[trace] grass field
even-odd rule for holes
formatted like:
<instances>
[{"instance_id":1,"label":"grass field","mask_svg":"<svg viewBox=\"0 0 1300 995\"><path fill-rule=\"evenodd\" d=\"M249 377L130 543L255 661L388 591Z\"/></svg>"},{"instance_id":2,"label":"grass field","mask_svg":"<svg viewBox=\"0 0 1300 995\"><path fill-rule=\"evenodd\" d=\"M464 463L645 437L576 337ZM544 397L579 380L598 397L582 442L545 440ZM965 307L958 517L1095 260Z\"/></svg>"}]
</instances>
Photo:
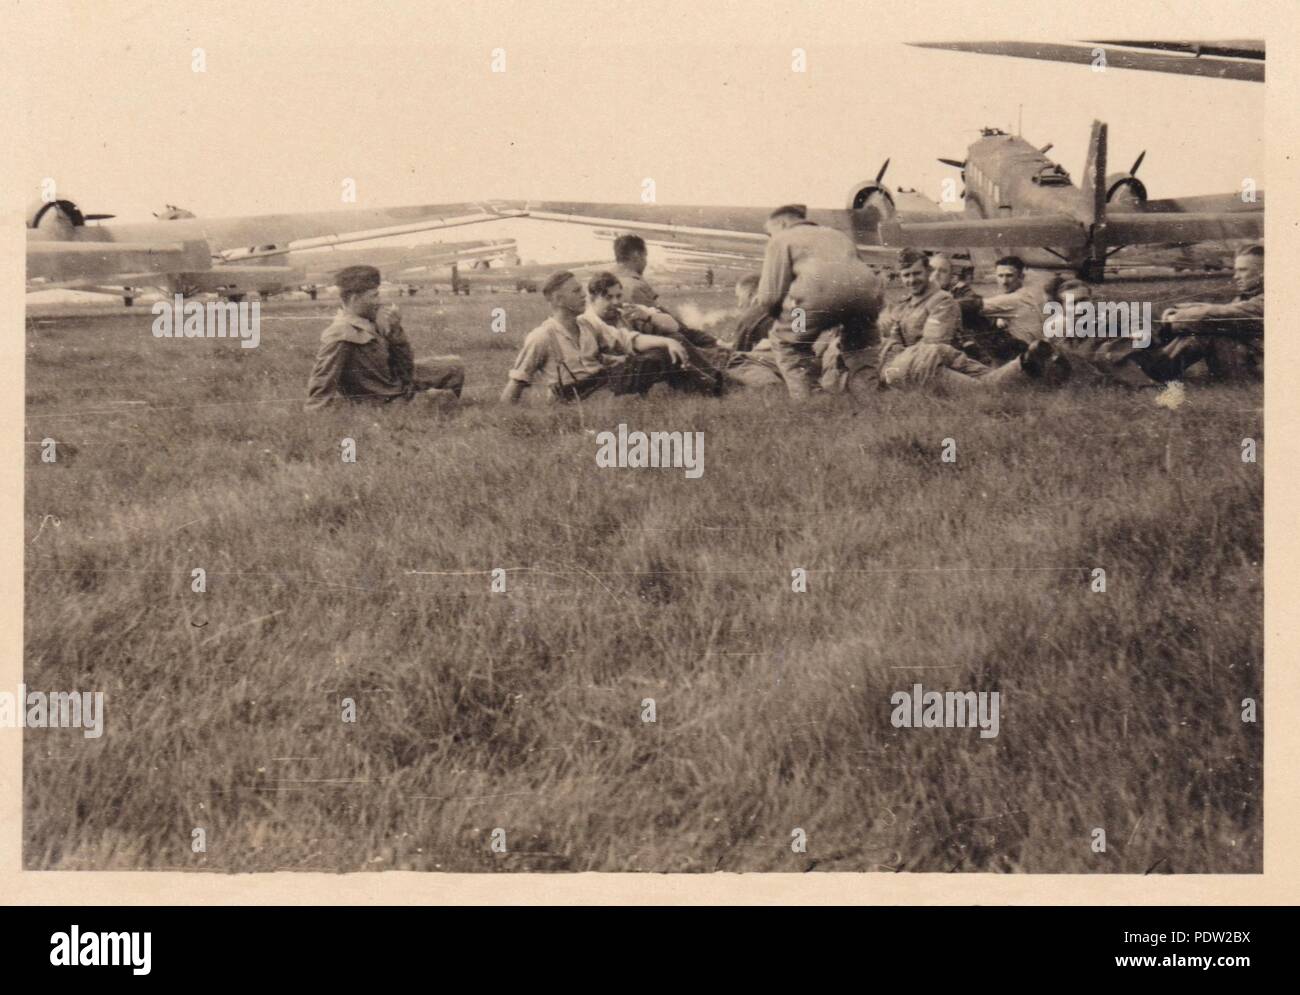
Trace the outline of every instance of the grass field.
<instances>
[{"instance_id":1,"label":"grass field","mask_svg":"<svg viewBox=\"0 0 1300 995\"><path fill-rule=\"evenodd\" d=\"M460 352L469 368L467 403L450 414L405 408L304 415L302 389L329 306L268 305L258 350L227 341L153 339L148 310L28 322L25 678L30 689L105 691L107 728L99 740L68 729L25 733L25 866L58 869L338 870L1259 872L1262 868L1262 726L1241 721L1242 699L1262 700L1262 391L1191 386L1180 408L1157 405L1154 394L1098 388L953 399L889 393L855 412L846 398L825 397L796 411L778 394L503 408L494 401L516 348L545 310L537 296L497 295L403 304L416 352ZM673 469L598 469L594 434L622 422L631 429L704 432L705 473L696 481ZM1001 692L1000 735L982 740L975 729L894 729L889 696L912 687ZM1260 463L1242 463L1242 438L1259 440ZM44 437L58 440L58 463L39 461ZM689 295L705 309L727 306L719 293ZM507 332L489 331L494 306L507 309ZM807 593L792 592L792 569L808 570ZM343 438L356 439L357 463L340 461ZM193 568L207 570L207 593L191 592ZM490 592L492 569L506 570L507 592ZM957 462L940 461L943 439L956 440ZM1106 592L1091 591L1093 568L1105 568ZM193 829L205 829L206 852L192 852ZM791 850L796 827L807 833L806 853ZM356 722L343 722L343 698L356 702ZM507 853L489 846L500 827Z\"/></svg>"}]
</instances>

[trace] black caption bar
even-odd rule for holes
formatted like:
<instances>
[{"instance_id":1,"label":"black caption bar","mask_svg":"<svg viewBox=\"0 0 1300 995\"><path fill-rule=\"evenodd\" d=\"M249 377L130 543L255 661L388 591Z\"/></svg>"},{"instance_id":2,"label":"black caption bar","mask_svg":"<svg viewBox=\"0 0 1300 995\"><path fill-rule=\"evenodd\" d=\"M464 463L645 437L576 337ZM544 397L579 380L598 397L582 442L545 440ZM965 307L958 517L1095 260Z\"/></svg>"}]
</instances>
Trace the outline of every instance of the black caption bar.
<instances>
[{"instance_id":1,"label":"black caption bar","mask_svg":"<svg viewBox=\"0 0 1300 995\"><path fill-rule=\"evenodd\" d=\"M431 968L473 977L475 964L488 969L481 981L498 984L504 969L535 978L542 964L554 972L561 957L583 974L601 963L620 960L631 973L685 970L686 963L711 963L762 981L774 955L791 971L798 963L818 965L808 982L836 965L863 979L897 973L988 981L1041 978L1044 969L1074 979L1131 975L1231 984L1252 972L1286 963L1276 949L1281 909L1187 908L1078 908L902 907L780 911L730 908L722 919L715 909L651 909L620 917L617 910L551 909L543 916L518 908L270 907L8 908L0 942L7 976L83 984L109 978L120 985L198 979L212 983L247 979L339 983ZM683 928L685 917L707 919Z\"/></svg>"}]
</instances>

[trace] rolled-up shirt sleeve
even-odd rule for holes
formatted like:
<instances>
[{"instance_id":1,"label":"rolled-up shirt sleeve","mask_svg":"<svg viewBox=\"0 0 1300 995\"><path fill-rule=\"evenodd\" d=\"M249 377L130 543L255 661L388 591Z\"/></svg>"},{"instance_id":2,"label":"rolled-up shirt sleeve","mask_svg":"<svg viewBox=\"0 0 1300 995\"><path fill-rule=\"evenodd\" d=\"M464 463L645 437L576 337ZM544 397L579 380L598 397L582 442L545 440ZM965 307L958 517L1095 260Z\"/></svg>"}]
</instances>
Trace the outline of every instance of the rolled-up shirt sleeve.
<instances>
[{"instance_id":1,"label":"rolled-up shirt sleeve","mask_svg":"<svg viewBox=\"0 0 1300 995\"><path fill-rule=\"evenodd\" d=\"M509 379L525 384L533 383L539 372L543 370L549 358L545 337L531 333L526 338L508 374Z\"/></svg>"},{"instance_id":2,"label":"rolled-up shirt sleeve","mask_svg":"<svg viewBox=\"0 0 1300 995\"><path fill-rule=\"evenodd\" d=\"M638 332L616 325L612 325L588 313L583 319L590 321L590 326L600 341L603 349L607 349L630 355L635 352L635 342Z\"/></svg>"},{"instance_id":3,"label":"rolled-up shirt sleeve","mask_svg":"<svg viewBox=\"0 0 1300 995\"><path fill-rule=\"evenodd\" d=\"M982 299L982 312L986 317L997 318L1007 318L1015 316L1024 305L1024 298L1017 292L990 296Z\"/></svg>"},{"instance_id":4,"label":"rolled-up shirt sleeve","mask_svg":"<svg viewBox=\"0 0 1300 995\"><path fill-rule=\"evenodd\" d=\"M661 310L656 310L651 313L648 324L649 330L651 334L672 335L681 329L684 333L685 329L669 314Z\"/></svg>"}]
</instances>

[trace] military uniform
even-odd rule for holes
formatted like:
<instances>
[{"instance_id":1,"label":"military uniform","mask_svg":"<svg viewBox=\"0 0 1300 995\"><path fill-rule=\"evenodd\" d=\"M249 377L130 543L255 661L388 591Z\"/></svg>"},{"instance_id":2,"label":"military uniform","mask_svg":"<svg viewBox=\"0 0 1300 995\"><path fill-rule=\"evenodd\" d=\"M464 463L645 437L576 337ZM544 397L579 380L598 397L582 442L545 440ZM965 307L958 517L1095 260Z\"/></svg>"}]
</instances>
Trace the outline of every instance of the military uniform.
<instances>
[{"instance_id":1,"label":"military uniform","mask_svg":"<svg viewBox=\"0 0 1300 995\"><path fill-rule=\"evenodd\" d=\"M924 384L941 369L951 369L966 377L981 377L991 372L989 368L956 349L961 309L949 292L930 286L918 296L908 296L888 307L879 322L884 331L879 354L879 366L882 381L891 386Z\"/></svg>"},{"instance_id":2,"label":"military uniform","mask_svg":"<svg viewBox=\"0 0 1300 995\"><path fill-rule=\"evenodd\" d=\"M907 297L890 306L879 320L884 331L879 360L881 381L888 387L906 387L937 383L956 389L1003 387L1036 379L1055 384L1068 374L1068 368L1057 369L1057 358L1046 341L1028 349L1028 355L999 365L986 365L974 359L957 347L961 308L949 292L930 286L920 295Z\"/></svg>"},{"instance_id":3,"label":"military uniform","mask_svg":"<svg viewBox=\"0 0 1300 995\"><path fill-rule=\"evenodd\" d=\"M1175 322L1162 322L1159 333L1165 341L1159 348L1135 354L1135 361L1153 378L1164 381L1182 378L1187 368L1204 359L1212 380L1259 379L1263 376L1264 292L1262 287L1237 295L1229 304L1191 304L1178 309Z\"/></svg>"},{"instance_id":4,"label":"military uniform","mask_svg":"<svg viewBox=\"0 0 1300 995\"><path fill-rule=\"evenodd\" d=\"M958 347L974 360L990 366L1016 358L1024 349L1026 344L1014 338L983 314L984 298L973 290L969 282L960 279L950 287L948 292L952 295L960 310L960 318Z\"/></svg>"},{"instance_id":5,"label":"military uniform","mask_svg":"<svg viewBox=\"0 0 1300 995\"><path fill-rule=\"evenodd\" d=\"M331 324L325 329L308 384L306 410L317 410L344 401L379 404L412 397L422 391L435 388L452 390L459 396L464 384L464 370L457 356L430 357L419 360L414 359L411 345L400 324L389 312L382 312L377 323L340 309Z\"/></svg>"},{"instance_id":6,"label":"military uniform","mask_svg":"<svg viewBox=\"0 0 1300 995\"><path fill-rule=\"evenodd\" d=\"M878 342L875 322L882 296L880 281L859 258L853 241L835 229L801 221L776 232L768 242L755 302L777 318L770 333L774 356L792 399L807 397L819 372L827 373L824 362L828 349L845 374L874 362L873 351Z\"/></svg>"},{"instance_id":7,"label":"military uniform","mask_svg":"<svg viewBox=\"0 0 1300 995\"><path fill-rule=\"evenodd\" d=\"M772 352L768 335L775 318L760 307L750 306L737 320L734 350L729 359L724 372L728 382L733 385L745 387L780 386L783 381Z\"/></svg>"}]
</instances>

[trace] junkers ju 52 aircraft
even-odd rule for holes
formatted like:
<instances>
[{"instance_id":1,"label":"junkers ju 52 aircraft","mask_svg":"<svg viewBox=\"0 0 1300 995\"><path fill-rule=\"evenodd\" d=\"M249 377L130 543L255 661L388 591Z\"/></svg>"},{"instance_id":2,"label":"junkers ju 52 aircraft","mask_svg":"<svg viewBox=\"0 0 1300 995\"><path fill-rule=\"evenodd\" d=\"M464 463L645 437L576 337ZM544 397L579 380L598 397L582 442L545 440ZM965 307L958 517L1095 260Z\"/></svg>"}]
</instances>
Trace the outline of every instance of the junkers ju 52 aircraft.
<instances>
[{"instance_id":1,"label":"junkers ju 52 aircraft","mask_svg":"<svg viewBox=\"0 0 1300 995\"><path fill-rule=\"evenodd\" d=\"M1140 154L1127 172L1107 174L1107 126L1094 121L1082 183L1077 187L1063 168L1045 157L1050 145L1037 148L1017 136L986 127L963 161L941 160L963 170L963 217L957 218L915 191L890 191L883 183L884 167L874 179L854 185L842 210L810 210L808 219L849 233L863 254L875 245L970 249L977 259L991 250L1016 253L1038 267L1073 268L1088 281L1104 278L1107 260L1125 246L1170 245L1257 238L1263 235L1264 201L1262 190L1153 200L1136 174L1145 154ZM1201 76L1206 78L1263 81L1265 52L1263 40L1208 42L1146 40L1064 44L1032 42L917 43L926 47L1096 65L1100 48L1108 67ZM763 239L764 209L567 203L524 204L529 216L606 226L616 222L621 229L690 242L715 251L753 252Z\"/></svg>"},{"instance_id":2,"label":"junkers ju 52 aircraft","mask_svg":"<svg viewBox=\"0 0 1300 995\"><path fill-rule=\"evenodd\" d=\"M884 167L875 178L853 186L843 210L808 210L808 219L849 233L864 255L882 246L972 250L974 256L1015 252L1032 265L1047 268L1070 268L1089 281L1102 281L1108 258L1125 246L1259 238L1263 235L1264 195L1261 191L1152 200L1137 173L1145 153L1126 171L1107 174L1107 125L1094 121L1081 185L1076 186L1065 169L1045 156L1051 145L1038 148L1021 138L987 127L962 160L940 160L962 170L964 213L948 212L915 191L891 191L883 182ZM760 252L767 210L759 208L538 202L522 204L514 215L602 226L693 243L715 251Z\"/></svg>"},{"instance_id":3,"label":"junkers ju 52 aircraft","mask_svg":"<svg viewBox=\"0 0 1300 995\"><path fill-rule=\"evenodd\" d=\"M293 251L499 220L504 216L478 204L463 203L208 219L195 217L189 212L171 207L154 222L101 224L113 215L84 213L72 199L61 196L38 199L29 210L27 220L27 289L84 288L99 284L217 289L239 279L288 283L300 278L300 271L268 261Z\"/></svg>"},{"instance_id":4,"label":"junkers ju 52 aircraft","mask_svg":"<svg viewBox=\"0 0 1300 995\"><path fill-rule=\"evenodd\" d=\"M1088 280L1101 281L1108 258L1124 246L1257 238L1263 235L1264 201L1263 191L1152 200L1137 174L1146 152L1140 153L1129 170L1107 174L1107 125L1094 120L1081 185L1076 187L1066 170L1046 157L1050 144L1038 149L1023 139L994 128L984 128L980 139L969 147L965 161L940 160L963 171L965 218L915 222L890 219L880 225L881 240L888 244L938 249L947 248L994 249L1000 252L1016 251L1041 266L1064 263Z\"/></svg>"}]
</instances>

